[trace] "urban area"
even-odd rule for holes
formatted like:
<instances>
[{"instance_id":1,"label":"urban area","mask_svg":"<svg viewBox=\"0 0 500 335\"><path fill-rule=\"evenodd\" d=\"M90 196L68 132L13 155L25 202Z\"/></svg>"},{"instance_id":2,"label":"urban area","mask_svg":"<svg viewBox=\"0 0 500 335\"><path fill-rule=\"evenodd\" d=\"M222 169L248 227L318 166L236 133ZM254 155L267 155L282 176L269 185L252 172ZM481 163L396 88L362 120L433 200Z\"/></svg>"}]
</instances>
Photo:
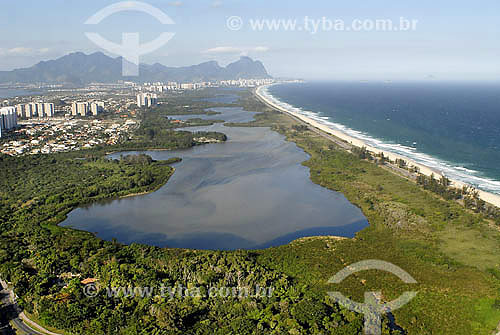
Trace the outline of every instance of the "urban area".
<instances>
[{"instance_id":1,"label":"urban area","mask_svg":"<svg viewBox=\"0 0 500 335\"><path fill-rule=\"evenodd\" d=\"M272 83L273 79L241 79L213 82L178 83L174 82L162 83L163 82L138 84L131 82L123 82L115 84L91 84L84 88L70 89L60 87L31 85L22 89L40 90L40 93L27 96L14 97L1 102L0 113L0 152L13 156L29 154L41 154L90 148L97 145L114 145L129 137L131 130L136 129L140 121L136 117L138 108L150 108L166 102L161 97L169 92L177 92L214 87L252 87Z\"/></svg>"}]
</instances>

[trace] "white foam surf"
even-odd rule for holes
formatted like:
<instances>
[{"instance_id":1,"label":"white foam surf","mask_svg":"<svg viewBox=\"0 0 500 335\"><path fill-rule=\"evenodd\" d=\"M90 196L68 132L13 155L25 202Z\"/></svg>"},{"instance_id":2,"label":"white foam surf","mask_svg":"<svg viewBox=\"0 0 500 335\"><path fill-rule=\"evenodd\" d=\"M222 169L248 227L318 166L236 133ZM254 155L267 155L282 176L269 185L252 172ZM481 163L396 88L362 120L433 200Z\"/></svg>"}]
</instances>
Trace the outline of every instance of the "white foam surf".
<instances>
[{"instance_id":1,"label":"white foam surf","mask_svg":"<svg viewBox=\"0 0 500 335\"><path fill-rule=\"evenodd\" d=\"M368 145L381 150L391 152L407 158L421 164L438 171L452 180L456 180L473 186L484 191L500 195L500 181L489 178L480 172L466 167L471 165L471 163L466 163L450 162L419 151L414 147L405 145L376 138L364 132L356 130L335 122L329 117L321 115L318 112L306 110L292 105L278 99L269 92L268 85L259 92L275 105L292 112L301 114L310 118L334 130L340 131L352 137L359 139Z\"/></svg>"}]
</instances>

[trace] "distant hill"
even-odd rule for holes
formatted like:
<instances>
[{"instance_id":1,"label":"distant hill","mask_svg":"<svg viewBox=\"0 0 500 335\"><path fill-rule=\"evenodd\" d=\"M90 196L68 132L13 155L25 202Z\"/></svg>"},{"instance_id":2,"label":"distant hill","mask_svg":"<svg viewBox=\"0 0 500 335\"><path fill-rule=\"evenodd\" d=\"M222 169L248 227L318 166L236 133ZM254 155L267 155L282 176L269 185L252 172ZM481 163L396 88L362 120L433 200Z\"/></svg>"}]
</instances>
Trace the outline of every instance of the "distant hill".
<instances>
[{"instance_id":1,"label":"distant hill","mask_svg":"<svg viewBox=\"0 0 500 335\"><path fill-rule=\"evenodd\" d=\"M7 71L0 71L0 83L62 83L78 85L94 82L100 82L107 83L119 80L125 80L141 82L176 81L180 82L226 80L243 78L247 79L264 78L270 78L263 64L259 61L255 61L248 57L242 57L237 61L223 68L215 61L210 61L187 67L168 67L158 63L152 65L140 64L139 77L122 77L122 57L112 58L100 52L87 55L80 52L75 52L54 60L40 62L32 67Z\"/></svg>"}]
</instances>

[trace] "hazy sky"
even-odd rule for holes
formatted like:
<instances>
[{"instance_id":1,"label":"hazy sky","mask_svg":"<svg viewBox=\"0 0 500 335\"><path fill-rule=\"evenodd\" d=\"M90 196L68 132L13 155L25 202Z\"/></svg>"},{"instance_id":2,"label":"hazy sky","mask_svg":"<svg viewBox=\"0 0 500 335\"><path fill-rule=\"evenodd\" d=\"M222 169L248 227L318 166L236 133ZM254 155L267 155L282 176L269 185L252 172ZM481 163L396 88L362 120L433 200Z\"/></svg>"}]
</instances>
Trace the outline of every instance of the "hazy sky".
<instances>
[{"instance_id":1,"label":"hazy sky","mask_svg":"<svg viewBox=\"0 0 500 335\"><path fill-rule=\"evenodd\" d=\"M97 25L84 25L85 21L102 8L120 1L96 0L25 0L19 1L3 0L0 15L0 70L30 66L41 60L52 59L74 51L104 51L87 39L83 32L97 32L107 39L119 43L123 32L139 32L142 42L152 41L163 31L175 32L175 36L162 48L141 57L141 62L150 63L158 62L170 66L192 65L209 60L217 60L224 65L244 54L263 61L269 72L275 76L301 77L308 79L422 79L433 77L437 79L500 79L500 0L469 1L455 0L427 0L411 1L391 0L377 1L355 0L344 1L324 0L311 1L243 0L149 0L143 1L160 9L174 20L176 25L163 25L154 18L145 13L128 11L114 14ZM327 21L343 20L346 26L351 26L352 20L390 19L399 26L400 17L418 21L415 31L332 31L322 24L324 17ZM281 29L277 31L251 29L251 19L297 20L296 31ZM239 16L243 24L240 30L232 30L227 27L228 17ZM320 23L316 32L304 28L305 16Z\"/></svg>"}]
</instances>

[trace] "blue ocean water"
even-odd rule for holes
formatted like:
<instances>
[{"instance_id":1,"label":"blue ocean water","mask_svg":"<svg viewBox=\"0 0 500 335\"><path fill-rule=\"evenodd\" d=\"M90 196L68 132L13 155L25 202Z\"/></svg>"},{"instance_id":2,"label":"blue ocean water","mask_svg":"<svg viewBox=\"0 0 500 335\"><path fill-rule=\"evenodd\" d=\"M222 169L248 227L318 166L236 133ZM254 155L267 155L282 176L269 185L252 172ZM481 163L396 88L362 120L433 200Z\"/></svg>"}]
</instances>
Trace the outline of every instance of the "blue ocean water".
<instances>
[{"instance_id":1,"label":"blue ocean water","mask_svg":"<svg viewBox=\"0 0 500 335\"><path fill-rule=\"evenodd\" d=\"M368 144L378 148L397 153L434 168L451 178L471 184L482 190L500 194L500 83L457 83L428 81L411 83L361 82L316 82L281 84L267 87L267 94L279 101L283 107L292 108L334 128L338 128L351 135L362 139Z\"/></svg>"}]
</instances>

